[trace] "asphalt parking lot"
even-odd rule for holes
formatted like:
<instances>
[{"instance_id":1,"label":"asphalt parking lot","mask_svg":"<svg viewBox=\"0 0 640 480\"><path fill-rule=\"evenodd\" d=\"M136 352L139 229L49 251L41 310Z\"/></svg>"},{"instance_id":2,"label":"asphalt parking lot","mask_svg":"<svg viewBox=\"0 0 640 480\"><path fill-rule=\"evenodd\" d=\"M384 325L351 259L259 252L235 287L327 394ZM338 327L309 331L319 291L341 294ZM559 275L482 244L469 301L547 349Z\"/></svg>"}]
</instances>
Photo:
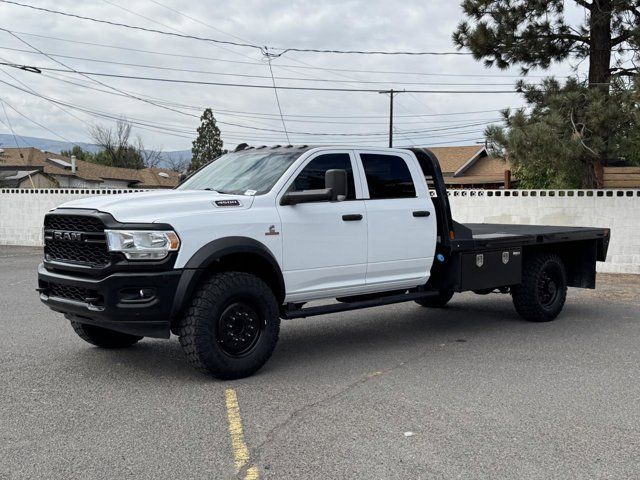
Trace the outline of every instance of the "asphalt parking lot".
<instances>
[{"instance_id":1,"label":"asphalt parking lot","mask_svg":"<svg viewBox=\"0 0 640 480\"><path fill-rule=\"evenodd\" d=\"M187 366L177 340L144 340L128 350L106 351L92 347L77 338L65 320L40 304L35 291L39 250L0 246L0 315L0 479L88 479L92 478L199 479L254 478L497 479L638 478L640 470L640 276L601 275L597 291L571 290L565 311L557 321L547 324L526 323L518 318L507 295L457 295L446 310L426 310L412 303L283 323L279 345L272 360L256 376L236 382L220 382L205 377Z\"/></svg>"}]
</instances>

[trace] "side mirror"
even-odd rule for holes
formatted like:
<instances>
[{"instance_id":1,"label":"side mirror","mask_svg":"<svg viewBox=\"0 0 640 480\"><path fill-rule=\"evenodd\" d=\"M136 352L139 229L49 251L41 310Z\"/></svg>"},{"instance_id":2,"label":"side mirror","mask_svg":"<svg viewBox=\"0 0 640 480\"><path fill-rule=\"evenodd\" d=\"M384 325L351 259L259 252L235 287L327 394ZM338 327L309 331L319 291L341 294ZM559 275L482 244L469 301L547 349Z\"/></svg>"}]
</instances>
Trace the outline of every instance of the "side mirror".
<instances>
[{"instance_id":1,"label":"side mirror","mask_svg":"<svg viewBox=\"0 0 640 480\"><path fill-rule=\"evenodd\" d=\"M324 201L342 201L346 199L348 194L348 187L347 174L346 170L335 169L325 171L325 188L317 190L308 190L288 192L280 199L280 205L294 205L302 203L306 203Z\"/></svg>"},{"instance_id":2,"label":"side mirror","mask_svg":"<svg viewBox=\"0 0 640 480\"><path fill-rule=\"evenodd\" d=\"M187 178L187 174L185 173L181 173L179 177L179 183L181 183Z\"/></svg>"},{"instance_id":3,"label":"side mirror","mask_svg":"<svg viewBox=\"0 0 640 480\"><path fill-rule=\"evenodd\" d=\"M338 169L333 169L325 171L325 189L331 191L331 201L342 201L346 200L348 193L348 179L346 170Z\"/></svg>"}]
</instances>

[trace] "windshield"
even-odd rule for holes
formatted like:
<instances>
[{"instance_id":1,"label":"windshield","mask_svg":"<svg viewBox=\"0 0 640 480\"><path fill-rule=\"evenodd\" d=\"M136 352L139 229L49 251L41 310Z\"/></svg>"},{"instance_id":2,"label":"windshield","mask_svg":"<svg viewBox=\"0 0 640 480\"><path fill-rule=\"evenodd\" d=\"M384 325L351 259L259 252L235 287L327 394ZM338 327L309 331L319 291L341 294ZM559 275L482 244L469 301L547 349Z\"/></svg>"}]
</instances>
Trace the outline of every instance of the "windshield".
<instances>
[{"instance_id":1,"label":"windshield","mask_svg":"<svg viewBox=\"0 0 640 480\"><path fill-rule=\"evenodd\" d=\"M223 155L196 173L179 186L179 190L212 190L222 193L250 195L260 195L268 192L287 169L303 152L273 152L252 150L245 152L236 152Z\"/></svg>"}]
</instances>

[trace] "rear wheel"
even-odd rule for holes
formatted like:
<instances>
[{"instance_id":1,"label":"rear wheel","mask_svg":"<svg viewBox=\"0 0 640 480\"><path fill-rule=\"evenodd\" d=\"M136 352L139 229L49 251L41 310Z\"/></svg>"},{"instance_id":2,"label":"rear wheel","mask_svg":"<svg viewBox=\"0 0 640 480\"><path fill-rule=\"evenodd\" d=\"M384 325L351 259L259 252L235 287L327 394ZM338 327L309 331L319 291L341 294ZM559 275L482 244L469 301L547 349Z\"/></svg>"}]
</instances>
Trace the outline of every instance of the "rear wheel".
<instances>
[{"instance_id":1,"label":"rear wheel","mask_svg":"<svg viewBox=\"0 0 640 480\"><path fill-rule=\"evenodd\" d=\"M76 334L85 341L96 346L104 348L125 348L133 345L144 337L122 333L96 326L82 323L71 319L70 323Z\"/></svg>"},{"instance_id":2,"label":"rear wheel","mask_svg":"<svg viewBox=\"0 0 640 480\"><path fill-rule=\"evenodd\" d=\"M239 272L223 272L215 275L204 281L196 292L186 313L179 324L178 333L180 342L190 364L199 370L220 379L236 379L251 375L264 365L271 355L278 339L280 322L278 304L272 291L262 280L253 275Z\"/></svg>"},{"instance_id":3,"label":"rear wheel","mask_svg":"<svg viewBox=\"0 0 640 480\"><path fill-rule=\"evenodd\" d=\"M418 304L424 307L437 308L442 308L446 306L453 296L454 293L453 290L443 290L445 291L440 291L438 295L433 297L428 297L414 301Z\"/></svg>"},{"instance_id":4,"label":"rear wheel","mask_svg":"<svg viewBox=\"0 0 640 480\"><path fill-rule=\"evenodd\" d=\"M545 322L554 320L562 310L566 299L567 289L567 275L563 261L557 254L538 254L527 260L523 266L522 283L513 287L511 291L513 302L517 312L526 320L536 322Z\"/></svg>"}]
</instances>

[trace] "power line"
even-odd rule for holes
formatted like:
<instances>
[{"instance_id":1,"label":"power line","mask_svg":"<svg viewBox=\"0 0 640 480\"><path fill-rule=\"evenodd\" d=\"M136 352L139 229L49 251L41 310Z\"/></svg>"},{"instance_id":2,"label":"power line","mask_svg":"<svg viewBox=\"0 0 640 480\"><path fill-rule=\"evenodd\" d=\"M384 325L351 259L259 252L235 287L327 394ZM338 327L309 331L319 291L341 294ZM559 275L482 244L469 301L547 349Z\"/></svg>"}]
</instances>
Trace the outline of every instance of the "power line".
<instances>
[{"instance_id":1,"label":"power line","mask_svg":"<svg viewBox=\"0 0 640 480\"><path fill-rule=\"evenodd\" d=\"M8 72L3 69L0 69L3 73L26 88L34 92L35 92L35 90L25 83ZM47 101L48 101L57 108L76 119L82 121L82 119L76 116L60 106L53 102L47 99ZM4 61L6 60L1 57L0 56L0 60Z\"/></svg>"},{"instance_id":2,"label":"power line","mask_svg":"<svg viewBox=\"0 0 640 480\"><path fill-rule=\"evenodd\" d=\"M300 118L342 119L364 119L387 118L387 115L380 114L360 115L321 115L299 114L282 114L288 121L308 123L337 123L348 124L355 123L362 124L367 122L325 122L313 120L295 120ZM457 116L484 113L491 113L500 112L504 109L493 109L491 110L482 110L462 112L439 112L415 114L395 115L396 118L437 117ZM269 117L275 117L279 119L279 114L275 114L262 112L252 112L232 110L216 108L214 112L228 115L243 116L250 118L264 119L269 120ZM101 89L75 81L49 74L41 73L42 76L73 85L112 95L120 95L111 91ZM137 95L156 101L156 102L192 110L201 111L206 107L201 106L185 104L145 95L141 93L128 91ZM422 121L414 123L434 123L432 122Z\"/></svg>"},{"instance_id":3,"label":"power line","mask_svg":"<svg viewBox=\"0 0 640 480\"><path fill-rule=\"evenodd\" d=\"M112 95L121 95L111 91L98 89L87 85L80 84L55 77L51 77L45 74L48 78L52 78L67 83L71 83L71 84ZM236 112L240 114L236 115L226 112L234 112L236 111L223 111L223 115L237 116L244 119L245 113L248 118L256 118L270 120L276 120L268 118L251 116L246 112ZM479 110L481 111L467 112L453 112L440 114L444 116L451 115L464 115L474 113L495 112L495 110ZM452 128L460 128L470 125L466 123L460 123L462 120L457 120L453 121L447 121L435 122L440 124L453 123L457 123ZM467 121L490 121L487 123L492 123L498 121L498 119L468 119ZM222 124L235 126L239 124L227 122L220 120ZM111 115L107 118L114 120L118 120L120 117ZM195 108L201 111L202 107L194 107L178 104L179 106ZM354 123L359 125L372 124L376 124L371 122ZM332 123L337 124L344 123L349 124L349 122L321 122L324 123ZM305 120L296 120L297 117L292 115L292 121L300 121L305 122ZM93 114L93 112L86 109L82 109L83 112L88 112ZM398 117L409 118L413 115L402 116L398 115ZM241 128L253 128L243 124ZM333 118L328 116L317 116L323 118ZM254 115L272 115L273 114L258 114L254 113ZM435 123L433 122L413 122L416 123ZM53 100L47 97L42 97L49 101ZM186 131L181 131L188 134L191 130ZM64 110L67 114L71 115L69 111ZM362 116L352 116L357 118ZM18 81L13 75L14 80ZM221 110L216 110L217 112L221 112ZM310 120L306 122L313 123ZM63 104L61 101L57 103ZM436 114L428 114L435 116ZM155 125L151 126L155 129ZM69 104L65 104L65 105L69 106ZM271 132L271 129L267 130Z\"/></svg>"},{"instance_id":4,"label":"power line","mask_svg":"<svg viewBox=\"0 0 640 480\"><path fill-rule=\"evenodd\" d=\"M58 10L54 10L21 3L9 0L0 0L0 2L30 9L89 21L104 24L136 30L183 38L204 41L218 44L231 45L241 47L253 48L262 51L262 47L247 43L243 43L221 40L210 38L165 31L146 27L132 25L75 14Z\"/></svg>"},{"instance_id":5,"label":"power line","mask_svg":"<svg viewBox=\"0 0 640 480\"><path fill-rule=\"evenodd\" d=\"M271 57L267 56L267 59L271 76L275 97L278 109L287 141L290 145L289 133L288 135L286 124L284 119L282 110L276 86L276 82L274 77L272 68L271 63Z\"/></svg>"},{"instance_id":6,"label":"power line","mask_svg":"<svg viewBox=\"0 0 640 480\"><path fill-rule=\"evenodd\" d=\"M115 74L100 72L79 71L73 69L63 70L55 68L21 65L13 63L4 62L0 62L0 65L4 65L20 69L29 69L46 71L65 72L71 72L86 76L96 76L140 80L182 84L205 85L247 88L270 89L274 89L273 85L232 83L177 79L158 77L152 77L131 75ZM411 90L403 89L398 91L409 93L424 94L513 94L518 92L515 90ZM329 87L307 87L286 85L288 86L279 86L276 88L283 90L316 91L339 92L377 93L379 89Z\"/></svg>"},{"instance_id":7,"label":"power line","mask_svg":"<svg viewBox=\"0 0 640 480\"><path fill-rule=\"evenodd\" d=\"M5 105L5 101L4 99L0 99L0 103L2 104L2 108L9 128L13 137L15 143L18 149L20 157L23 158L22 150L20 148L19 144L17 140L16 135L9 117L6 111ZM26 146L26 141L25 144Z\"/></svg>"},{"instance_id":8,"label":"power line","mask_svg":"<svg viewBox=\"0 0 640 480\"><path fill-rule=\"evenodd\" d=\"M148 0L153 3L171 11L183 17L193 21L212 30L248 43L254 43L254 42L238 36L221 30L208 23L188 15L180 11L167 6L160 2L155 0ZM304 68L313 68L313 66L301 60L295 59L289 59L299 65L304 65ZM295 73L298 73L283 65L278 67L284 70ZM333 73L331 75L340 76L347 78L345 75ZM272 65L269 65L270 73L273 77Z\"/></svg>"},{"instance_id":9,"label":"power line","mask_svg":"<svg viewBox=\"0 0 640 480\"><path fill-rule=\"evenodd\" d=\"M34 90L27 90L0 79L0 83L7 85L24 92L50 102L80 111L88 115L100 118L117 121L122 119L122 116L121 116L95 111L69 103L60 101L40 94ZM175 136L192 139L192 136L181 135L172 133L179 130L173 130L156 126L151 123L147 124L138 121L126 120L142 129L164 133ZM145 128L145 125L149 125L149 128Z\"/></svg>"},{"instance_id":10,"label":"power line","mask_svg":"<svg viewBox=\"0 0 640 480\"><path fill-rule=\"evenodd\" d=\"M188 39L255 49L259 50L263 55L267 53L267 49L272 52L279 51L279 53L271 53L275 56L281 56L289 52L310 53L347 54L374 55L383 55L394 56L398 55L419 56L434 55L438 56L445 55L453 55L458 56L471 54L467 52L444 52L422 51L392 51L370 50L347 50L308 48L290 47L266 47L244 42L236 42L211 38L172 32L107 20L75 14L58 10L54 10L42 7L38 7L10 0L0 0L0 2L44 12L105 24L113 26Z\"/></svg>"},{"instance_id":11,"label":"power line","mask_svg":"<svg viewBox=\"0 0 640 480\"><path fill-rule=\"evenodd\" d=\"M180 11L166 5L158 1L154 0L148 0L153 3L177 14L193 21L209 28L217 32L237 39L243 42L249 43L253 43L253 42L238 36L221 30L213 26L208 23L188 15Z\"/></svg>"},{"instance_id":12,"label":"power line","mask_svg":"<svg viewBox=\"0 0 640 480\"><path fill-rule=\"evenodd\" d=\"M549 75L530 75L524 76L520 75L496 74L467 74L420 72L385 70L374 70L341 68L321 67L307 64L298 60L290 59L302 65L280 64L273 65L278 68L308 69L332 72L340 72L361 73L409 75L418 76L471 77L522 78L544 78ZM50 36L14 30L14 33L63 42L82 45L95 46L106 48L163 56L201 60L213 61L226 63L262 66L263 64L259 62L251 62L236 60L232 60L213 57L164 52L126 47L101 43L76 40L54 36ZM8 47L1 47L3 48L13 50ZM19 48L14 50L21 51Z\"/></svg>"},{"instance_id":13,"label":"power line","mask_svg":"<svg viewBox=\"0 0 640 480\"><path fill-rule=\"evenodd\" d=\"M184 32L180 30L160 22L144 15L138 13L108 0L101 0L110 5L120 9L130 14L134 15L161 26L170 29L183 35L189 35ZM253 58L249 56L235 51L217 44L214 44L214 46L221 49L234 54L247 58L251 59Z\"/></svg>"},{"instance_id":14,"label":"power line","mask_svg":"<svg viewBox=\"0 0 640 480\"><path fill-rule=\"evenodd\" d=\"M272 75L257 75L192 69L171 67L156 65L122 62L92 58L42 52L41 54L50 57L62 58L93 62L98 63L168 71L224 76L247 78L272 79ZM513 85L513 83L489 83L485 82L479 83L425 82L400 81L388 80L363 80L357 79L343 80L319 78L279 77L275 77L276 80L287 80L311 82L341 83L356 84L374 84L378 85L385 84L413 85L472 86L484 85L489 86L506 86ZM24 49L20 49L0 46L0 49L15 51L32 54L40 54L40 52L35 52ZM271 66L268 69L273 73Z\"/></svg>"},{"instance_id":15,"label":"power line","mask_svg":"<svg viewBox=\"0 0 640 480\"><path fill-rule=\"evenodd\" d=\"M0 29L5 31L18 40L36 51L46 56L51 60L64 67L70 71L80 75L96 83L112 90L123 94L129 97L157 107L172 111L183 115L194 116L192 115L173 108L157 104L141 97L136 96L100 81L92 78L87 74L76 70L62 62L54 58L47 55L36 47L24 40L14 33L1 28ZM34 72L27 65L26 69L23 65L20 69ZM43 70L37 68L36 66L36 70ZM14 65L7 65L15 67ZM1 65L4 62L0 62Z\"/></svg>"},{"instance_id":16,"label":"power line","mask_svg":"<svg viewBox=\"0 0 640 480\"><path fill-rule=\"evenodd\" d=\"M27 84L7 72L3 69L0 69L5 74L29 90L27 93L31 93L39 98L43 99L73 118L84 123L85 120L77 116L66 109L62 105L79 111L87 115L101 118L105 118L116 121L120 120L122 116L117 116L100 112L93 111L89 109L50 98L44 95L40 94L34 89ZM139 128L154 131L159 131L154 125L148 125L155 128L153 130L138 125L145 125L147 124L135 122ZM15 86L5 82L2 82L15 88ZM184 131L184 133L191 133L192 129L188 131ZM108 91L98 90L107 93L114 93ZM192 138L190 137L186 137L179 135L184 138Z\"/></svg>"},{"instance_id":17,"label":"power line","mask_svg":"<svg viewBox=\"0 0 640 480\"><path fill-rule=\"evenodd\" d=\"M485 122L492 123L500 121L500 118L488 118L468 119L464 121L460 119L439 121L435 122L431 121L407 122L402 122L402 125L417 124L435 124L439 125L454 124L450 126L460 128L468 126L470 122ZM334 121L312 120L302 120L294 118L287 121L296 122L322 124L355 125L386 125L387 122L346 122ZM279 118L266 118L259 116L251 115L244 112L232 113L216 109L216 115L228 116L242 118L246 118L273 121L279 120ZM120 95L110 91L98 89L88 86L49 76L45 74L48 78L51 78L85 88L113 95ZM203 107L192 107L202 111ZM185 107L190 107L185 105L179 105ZM227 123L220 120L223 124Z\"/></svg>"},{"instance_id":18,"label":"power line","mask_svg":"<svg viewBox=\"0 0 640 480\"><path fill-rule=\"evenodd\" d=\"M104 117L115 120L120 118L110 114L105 114L51 99L35 92L35 90L30 91L23 89L4 81L0 80L0 82L41 98L73 108L95 116ZM449 130L464 127L462 126L440 128L425 130L407 131L407 133L413 133L418 134L422 138L435 136L439 138L449 136L457 136L466 133L471 133L476 131L461 131L447 134L439 133L445 130ZM360 143L378 143L385 140L380 137L385 132L373 133L343 134L343 136L357 136ZM166 127L158 127L152 123L141 123L133 120L132 123L141 128L154 131L160 131L175 136L185 138L192 138L191 136L187 136L174 133L175 129L168 130ZM316 133L310 132L292 132L298 137L321 135L324 136L338 136L339 134ZM248 138L238 132L223 132L224 138L236 138L245 140ZM27 117L20 112L17 112L42 128L71 143L69 140L41 124ZM320 144L338 144L342 142L333 141L329 142L314 140L311 143ZM259 134L251 133L251 139L254 140L259 136L266 137L265 133ZM139 125L148 125L152 128L145 128ZM473 126L474 124L464 125L467 126ZM306 139L303 143L309 143ZM264 139L269 141L269 137ZM452 143L450 142L440 142L443 143Z\"/></svg>"},{"instance_id":19,"label":"power line","mask_svg":"<svg viewBox=\"0 0 640 480\"><path fill-rule=\"evenodd\" d=\"M15 112L19 115L45 130L60 138L69 143L76 145L76 143L68 139L47 127L29 117L18 110L12 105L10 103L3 99L3 110L5 104L11 108ZM2 83L8 83L1 80ZM5 113L6 116L6 110Z\"/></svg>"},{"instance_id":20,"label":"power line","mask_svg":"<svg viewBox=\"0 0 640 480\"><path fill-rule=\"evenodd\" d=\"M345 133L339 132L338 133L293 131L288 133L296 136L319 137L358 137L362 138L369 137L381 137L386 135L386 132L361 132ZM44 99L50 101L91 114L116 120L121 117L111 114L97 113L89 109L64 102L40 94L34 90L28 90L2 80L0 82L7 85L24 92ZM410 134L423 134L434 133L443 136L448 135L440 133L442 132L464 128L489 124L494 122L477 122L468 124L427 129L409 130L403 132ZM264 132L279 134L284 133L282 130L262 128L233 123L227 122L219 121L220 124ZM136 121L131 121L131 123L145 125L157 128L152 122L143 123ZM184 130L162 128L160 129L176 132L184 132ZM261 135L265 137L265 133L257 134L251 134L255 136Z\"/></svg>"}]
</instances>

